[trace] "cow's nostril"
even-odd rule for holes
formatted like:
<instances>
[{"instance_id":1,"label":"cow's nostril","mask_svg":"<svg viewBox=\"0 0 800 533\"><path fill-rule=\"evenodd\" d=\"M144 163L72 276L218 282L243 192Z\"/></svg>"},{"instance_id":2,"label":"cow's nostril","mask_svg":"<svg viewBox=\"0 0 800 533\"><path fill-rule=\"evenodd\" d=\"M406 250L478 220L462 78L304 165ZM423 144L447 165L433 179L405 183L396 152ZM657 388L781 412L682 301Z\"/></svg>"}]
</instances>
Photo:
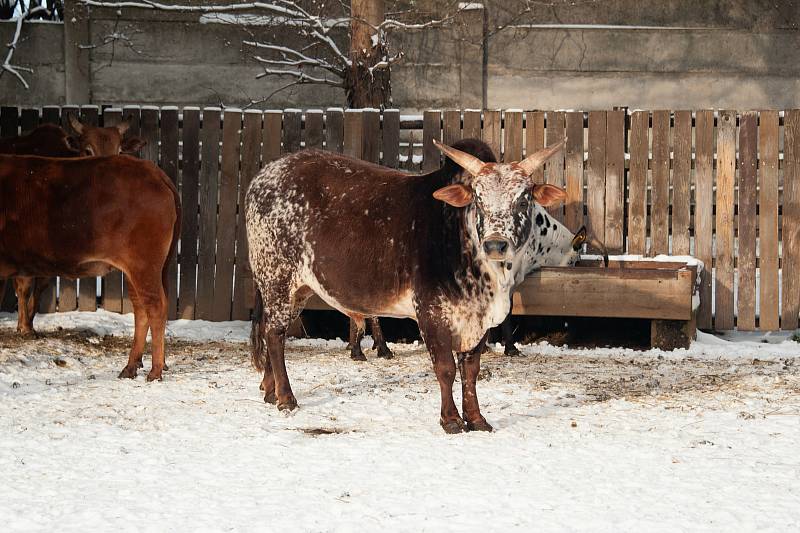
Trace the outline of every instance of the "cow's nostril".
<instances>
[{"instance_id":1,"label":"cow's nostril","mask_svg":"<svg viewBox=\"0 0 800 533\"><path fill-rule=\"evenodd\" d=\"M505 254L508 248L508 242L503 240L492 240L484 242L484 249L487 254L491 255L496 253L499 254Z\"/></svg>"}]
</instances>

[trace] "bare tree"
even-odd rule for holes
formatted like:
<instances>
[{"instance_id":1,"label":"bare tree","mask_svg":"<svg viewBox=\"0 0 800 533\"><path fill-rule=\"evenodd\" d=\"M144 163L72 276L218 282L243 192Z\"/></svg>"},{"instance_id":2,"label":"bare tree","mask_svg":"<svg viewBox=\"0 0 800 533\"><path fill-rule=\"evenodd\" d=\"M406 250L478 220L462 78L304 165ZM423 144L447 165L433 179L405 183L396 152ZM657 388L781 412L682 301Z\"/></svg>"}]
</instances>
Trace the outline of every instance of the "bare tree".
<instances>
[{"instance_id":1,"label":"bare tree","mask_svg":"<svg viewBox=\"0 0 800 533\"><path fill-rule=\"evenodd\" d=\"M15 29L11 42L7 44L8 51L2 65L0 65L0 77L7 72L16 77L26 90L30 87L21 72L33 73L33 69L17 65L12 63L13 56L19 43L24 22L41 13L47 13L47 8L38 4L30 3L26 6L24 4L20 6L20 15L17 17Z\"/></svg>"}]
</instances>

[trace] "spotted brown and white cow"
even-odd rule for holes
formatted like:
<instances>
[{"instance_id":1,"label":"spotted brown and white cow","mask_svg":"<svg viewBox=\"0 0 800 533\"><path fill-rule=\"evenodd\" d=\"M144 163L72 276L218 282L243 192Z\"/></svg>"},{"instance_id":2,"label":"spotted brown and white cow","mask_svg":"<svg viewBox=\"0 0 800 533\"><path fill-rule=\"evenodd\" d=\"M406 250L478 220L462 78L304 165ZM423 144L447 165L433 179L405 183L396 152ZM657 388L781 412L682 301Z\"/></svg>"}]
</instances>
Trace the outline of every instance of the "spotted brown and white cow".
<instances>
[{"instance_id":1,"label":"spotted brown and white cow","mask_svg":"<svg viewBox=\"0 0 800 533\"><path fill-rule=\"evenodd\" d=\"M510 294L515 282L512 264L533 232L535 205L551 205L564 199L566 191L552 185L535 185L530 175L565 145L563 141L515 163L484 163L493 156L489 147L480 141L464 140L451 147L435 144L449 159L442 169L421 176L408 174L341 155L311 149L286 156L268 165L252 182L246 196L245 215L251 267L257 289L251 341L254 365L265 372L261 384L267 402L276 403L279 410L291 411L298 406L285 369L284 350L286 330L313 292L348 316L384 316L416 319L432 360L441 391L441 425L447 433L492 429L480 412L475 387L481 354L472 352L489 328L501 323L510 309ZM457 353L463 393L463 420L451 396L456 370L453 352Z\"/></svg>"}]
</instances>

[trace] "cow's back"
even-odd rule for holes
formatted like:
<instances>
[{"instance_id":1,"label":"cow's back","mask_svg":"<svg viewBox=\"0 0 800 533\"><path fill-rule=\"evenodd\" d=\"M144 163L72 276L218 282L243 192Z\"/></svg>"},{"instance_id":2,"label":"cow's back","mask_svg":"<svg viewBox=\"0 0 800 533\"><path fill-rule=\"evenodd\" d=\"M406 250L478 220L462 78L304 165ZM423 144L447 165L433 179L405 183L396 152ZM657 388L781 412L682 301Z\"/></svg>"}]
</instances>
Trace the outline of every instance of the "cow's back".
<instances>
[{"instance_id":1,"label":"cow's back","mask_svg":"<svg viewBox=\"0 0 800 533\"><path fill-rule=\"evenodd\" d=\"M0 276L16 274L44 276L55 275L86 276L85 268L91 268L93 262L119 263L136 234L142 230L163 232L171 234L177 210L174 188L162 171L150 162L126 156L70 159L56 159L26 156L0 156Z\"/></svg>"}]
</instances>

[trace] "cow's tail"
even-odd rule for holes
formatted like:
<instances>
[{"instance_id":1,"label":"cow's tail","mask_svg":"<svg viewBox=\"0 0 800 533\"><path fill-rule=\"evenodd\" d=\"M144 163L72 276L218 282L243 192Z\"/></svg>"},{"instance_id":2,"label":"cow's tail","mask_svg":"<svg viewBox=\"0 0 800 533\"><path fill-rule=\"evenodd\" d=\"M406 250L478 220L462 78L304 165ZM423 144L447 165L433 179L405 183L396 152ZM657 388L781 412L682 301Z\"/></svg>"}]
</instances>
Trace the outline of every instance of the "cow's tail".
<instances>
[{"instance_id":1,"label":"cow's tail","mask_svg":"<svg viewBox=\"0 0 800 533\"><path fill-rule=\"evenodd\" d=\"M260 371L264 371L267 364L267 359L268 355L266 349L264 335L265 331L263 298L260 289L256 288L255 303L252 315L251 333L250 337L252 354L252 362L255 368Z\"/></svg>"}]
</instances>

